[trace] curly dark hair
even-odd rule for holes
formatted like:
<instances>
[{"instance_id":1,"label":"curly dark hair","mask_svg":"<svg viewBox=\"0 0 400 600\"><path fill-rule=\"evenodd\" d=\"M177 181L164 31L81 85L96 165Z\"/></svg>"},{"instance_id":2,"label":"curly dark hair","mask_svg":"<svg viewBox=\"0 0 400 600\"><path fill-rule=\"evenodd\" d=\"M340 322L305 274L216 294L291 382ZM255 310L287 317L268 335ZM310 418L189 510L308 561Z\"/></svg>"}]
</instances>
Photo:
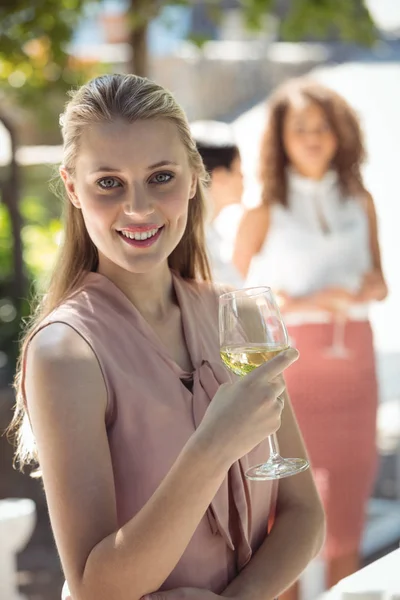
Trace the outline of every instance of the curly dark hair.
<instances>
[{"instance_id":1,"label":"curly dark hair","mask_svg":"<svg viewBox=\"0 0 400 600\"><path fill-rule=\"evenodd\" d=\"M366 191L362 180L361 166L366 157L363 136L357 115L342 96L329 88L307 78L296 78L284 83L271 96L267 105L267 125L263 135L261 145L259 174L262 186L262 203L268 206L275 202L287 206L287 191L286 168L289 162L283 143L283 129L284 121L287 111L294 99L302 98L317 105L323 110L338 141L338 147L332 162L332 167L337 171L342 191L344 197L351 195L365 195Z\"/></svg>"}]
</instances>

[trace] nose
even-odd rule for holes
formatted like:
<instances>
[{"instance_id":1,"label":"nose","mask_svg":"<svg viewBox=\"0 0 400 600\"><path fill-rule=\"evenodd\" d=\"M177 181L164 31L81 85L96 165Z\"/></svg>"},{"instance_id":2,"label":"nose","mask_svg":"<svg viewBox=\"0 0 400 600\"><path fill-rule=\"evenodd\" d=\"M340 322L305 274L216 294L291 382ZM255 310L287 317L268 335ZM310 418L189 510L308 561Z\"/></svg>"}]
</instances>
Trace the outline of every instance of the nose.
<instances>
[{"instance_id":1,"label":"nose","mask_svg":"<svg viewBox=\"0 0 400 600\"><path fill-rule=\"evenodd\" d=\"M323 136L324 133L322 129L321 131L321 128L314 128L308 130L307 135L308 139L315 140L320 140Z\"/></svg>"},{"instance_id":2,"label":"nose","mask_svg":"<svg viewBox=\"0 0 400 600\"><path fill-rule=\"evenodd\" d=\"M135 215L141 217L145 217L153 213L154 209L152 201L148 197L144 191L136 188L130 192L127 196L124 201L123 208L125 214L130 216Z\"/></svg>"}]
</instances>

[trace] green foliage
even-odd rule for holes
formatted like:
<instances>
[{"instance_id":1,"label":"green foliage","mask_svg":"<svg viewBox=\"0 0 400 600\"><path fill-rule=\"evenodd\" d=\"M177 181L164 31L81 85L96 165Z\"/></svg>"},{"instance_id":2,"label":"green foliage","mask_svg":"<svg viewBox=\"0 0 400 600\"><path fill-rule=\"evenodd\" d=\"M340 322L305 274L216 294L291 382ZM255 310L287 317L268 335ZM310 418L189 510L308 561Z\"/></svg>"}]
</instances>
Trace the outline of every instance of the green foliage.
<instances>
[{"instance_id":1,"label":"green foliage","mask_svg":"<svg viewBox=\"0 0 400 600\"><path fill-rule=\"evenodd\" d=\"M5 100L8 107L18 104L34 108L35 118L45 124L57 121L57 115L64 100L66 90L92 75L93 65L82 64L68 55L68 44L84 8L88 4L87 0L3 0L0 6L0 101ZM47 181L41 181L41 191L31 193L28 186L24 185L20 209L25 219L21 233L29 285L38 288L42 276L51 265L59 229L59 224L53 211L44 211L43 197L46 193ZM16 342L20 333L21 319L29 313L29 302L11 297L15 275L12 256L13 239L9 215L4 204L0 204L0 354L0 368L4 362L4 355L8 357L7 371L10 377L16 357L18 346ZM0 105L0 117L5 108Z\"/></svg>"},{"instance_id":2,"label":"green foliage","mask_svg":"<svg viewBox=\"0 0 400 600\"><path fill-rule=\"evenodd\" d=\"M50 91L52 95L58 90L62 93L74 85L81 83L87 75L89 65L82 65L68 55L68 44L84 8L88 4L88 0L37 0L33 3L29 0L3 0L0 6L0 90L7 94L7 98L14 98L20 103L29 105L37 102L37 112L49 105L42 99L52 100L43 95L43 91Z\"/></svg>"},{"instance_id":3,"label":"green foliage","mask_svg":"<svg viewBox=\"0 0 400 600\"><path fill-rule=\"evenodd\" d=\"M23 176L23 186L20 210L23 220L22 235L24 259L29 282L39 290L53 264L61 234L61 206L60 202L49 189L49 181L52 171L49 167L42 166L21 168ZM13 273L12 256L12 239L11 226L9 214L4 204L0 202L0 287L6 288L6 283L10 281Z\"/></svg>"},{"instance_id":4,"label":"green foliage","mask_svg":"<svg viewBox=\"0 0 400 600\"><path fill-rule=\"evenodd\" d=\"M0 203L0 282L11 278L12 270L12 243L11 226L9 214L4 204Z\"/></svg>"},{"instance_id":5,"label":"green foliage","mask_svg":"<svg viewBox=\"0 0 400 600\"><path fill-rule=\"evenodd\" d=\"M52 268L61 234L61 223L60 219L61 207L60 203L49 189L49 180L52 175L52 169L46 166L37 166L22 168L22 198L20 204L20 209L23 219L23 226L21 234L23 243L23 252L29 287L29 296L44 291L46 277ZM28 316L29 312L29 303L27 299L20 304L17 312L17 304L10 294L10 286L13 276L11 223L5 205L0 202L0 367L4 358L1 352L5 353L8 358L8 376L11 377L18 350L17 342L21 326L21 318Z\"/></svg>"},{"instance_id":6,"label":"green foliage","mask_svg":"<svg viewBox=\"0 0 400 600\"><path fill-rule=\"evenodd\" d=\"M22 238L24 250L24 260L29 276L29 280L33 282L36 289L39 291L43 290L44 281L51 270L53 266L58 244L61 238L61 225L60 220L54 219L50 219L52 220L27 222L22 231ZM21 212L25 218L24 207L30 208L34 207L38 199L32 198L25 198L23 203Z\"/></svg>"},{"instance_id":7,"label":"green foliage","mask_svg":"<svg viewBox=\"0 0 400 600\"><path fill-rule=\"evenodd\" d=\"M322 39L329 38L333 33L344 41L357 43L368 46L372 45L376 39L375 26L364 0L292 0L283 3L279 0L238 0L246 27L251 31L257 32L262 31L266 15L277 15L282 17L280 25L280 34L282 39L288 41L297 41L307 38ZM221 4L218 0L203 0L208 16L218 24L222 15ZM171 5L191 5L187 0L163 3ZM190 39L200 47L205 41L193 39L191 34ZM282 9L286 4L287 10ZM159 4L153 0L153 4Z\"/></svg>"},{"instance_id":8,"label":"green foliage","mask_svg":"<svg viewBox=\"0 0 400 600\"><path fill-rule=\"evenodd\" d=\"M90 76L97 74L96 65L81 63L68 55L68 44L85 8L96 0L4 0L0 4L0 88L7 89L8 95L12 90L19 101L32 102L44 88L62 92ZM289 7L281 24L282 39L297 40L309 36L322 38L336 31L343 40L372 45L375 38L374 24L363 0L296 0L288 3ZM167 2L160 0L131 0L130 27L141 26L153 18L166 6L191 6L190 0L174 0ZM280 12L280 0L239 0L247 28L260 31L266 14ZM217 0L204 0L204 4L210 16L217 22L221 17L221 3ZM197 40L199 46L205 41Z\"/></svg>"},{"instance_id":9,"label":"green foliage","mask_svg":"<svg viewBox=\"0 0 400 600\"><path fill-rule=\"evenodd\" d=\"M376 39L375 25L363 1L351 0L297 0L291 3L291 8L282 24L282 35L284 39L293 40L298 40L309 36L321 39L330 34L337 33L342 40L348 42L354 42L362 45L371 46Z\"/></svg>"},{"instance_id":10,"label":"green foliage","mask_svg":"<svg viewBox=\"0 0 400 600\"><path fill-rule=\"evenodd\" d=\"M364 0L296 0L287 3L288 9L283 12L280 29L281 39L289 41L298 41L306 38L323 39L335 34L344 41L350 41L368 46L372 45L376 39L375 26ZM259 31L263 24L263 17L267 14L279 14L281 2L277 0L240 0L245 21L249 29Z\"/></svg>"},{"instance_id":11,"label":"green foliage","mask_svg":"<svg viewBox=\"0 0 400 600\"><path fill-rule=\"evenodd\" d=\"M0 384L11 382L19 351L19 341L24 319L28 317L30 313L30 305L28 300L24 300L17 309L14 299L3 294L0 284Z\"/></svg>"},{"instance_id":12,"label":"green foliage","mask_svg":"<svg viewBox=\"0 0 400 600\"><path fill-rule=\"evenodd\" d=\"M274 0L240 0L241 8L242 6L244 20L247 27L250 31L260 31L263 24L263 18L268 14L274 12Z\"/></svg>"},{"instance_id":13,"label":"green foliage","mask_svg":"<svg viewBox=\"0 0 400 600\"><path fill-rule=\"evenodd\" d=\"M37 291L41 291L45 280L53 265L61 233L61 224L60 220L61 210L61 204L51 191L49 187L49 182L53 174L53 168L44 165L43 166L27 167L23 168L23 195L20 205L20 209L24 224L21 232L23 245L24 260L29 280Z\"/></svg>"},{"instance_id":14,"label":"green foliage","mask_svg":"<svg viewBox=\"0 0 400 600\"><path fill-rule=\"evenodd\" d=\"M85 0L38 0L33 3L23 0L10 0L6 2L3 1L0 7L0 45L2 54L7 56L14 62L26 60L30 55L25 45L30 42L38 40L50 40L52 56L58 63L64 59L64 51L63 44L69 41L72 32L78 21Z\"/></svg>"}]
</instances>

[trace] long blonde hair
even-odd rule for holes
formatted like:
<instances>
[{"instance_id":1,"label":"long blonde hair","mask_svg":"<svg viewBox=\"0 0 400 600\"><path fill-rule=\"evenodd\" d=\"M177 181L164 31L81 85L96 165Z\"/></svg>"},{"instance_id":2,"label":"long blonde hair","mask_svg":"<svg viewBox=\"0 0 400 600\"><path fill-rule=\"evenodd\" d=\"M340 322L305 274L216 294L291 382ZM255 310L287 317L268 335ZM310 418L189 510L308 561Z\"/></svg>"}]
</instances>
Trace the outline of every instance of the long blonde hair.
<instances>
[{"instance_id":1,"label":"long blonde hair","mask_svg":"<svg viewBox=\"0 0 400 600\"><path fill-rule=\"evenodd\" d=\"M169 266L186 279L212 280L204 242L205 186L208 177L201 158L192 139L188 122L184 112L170 93L152 81L138 76L117 74L98 77L73 92L60 121L64 145L63 165L73 177L82 132L88 125L122 119L129 123L139 120L168 119L176 125L182 142L186 149L190 166L197 177L197 186L195 195L189 204L187 224L182 238L169 257ZM15 458L21 469L28 463L37 462L37 453L24 402L23 383L24 355L33 332L48 315L76 290L87 272L96 271L98 264L98 252L87 232L81 212L64 195L64 239L53 270L47 292L43 298L38 299L36 308L25 330L21 343L21 351L14 384L16 395L16 408L8 431L15 434L16 448Z\"/></svg>"}]
</instances>

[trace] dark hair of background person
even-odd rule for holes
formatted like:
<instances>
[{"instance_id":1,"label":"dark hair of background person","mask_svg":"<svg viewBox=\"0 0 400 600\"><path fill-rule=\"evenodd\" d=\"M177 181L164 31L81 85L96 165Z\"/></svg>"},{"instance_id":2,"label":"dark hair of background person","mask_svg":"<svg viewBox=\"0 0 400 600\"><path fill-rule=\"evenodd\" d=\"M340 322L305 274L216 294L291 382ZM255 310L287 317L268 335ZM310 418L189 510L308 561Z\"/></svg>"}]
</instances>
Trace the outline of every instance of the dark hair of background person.
<instances>
[{"instance_id":1,"label":"dark hair of background person","mask_svg":"<svg viewBox=\"0 0 400 600\"><path fill-rule=\"evenodd\" d=\"M222 167L230 170L234 159L239 155L239 151L237 145L226 145L208 144L195 140L198 152L199 152L203 160L204 165L208 173L212 174L213 171L217 168Z\"/></svg>"}]
</instances>

